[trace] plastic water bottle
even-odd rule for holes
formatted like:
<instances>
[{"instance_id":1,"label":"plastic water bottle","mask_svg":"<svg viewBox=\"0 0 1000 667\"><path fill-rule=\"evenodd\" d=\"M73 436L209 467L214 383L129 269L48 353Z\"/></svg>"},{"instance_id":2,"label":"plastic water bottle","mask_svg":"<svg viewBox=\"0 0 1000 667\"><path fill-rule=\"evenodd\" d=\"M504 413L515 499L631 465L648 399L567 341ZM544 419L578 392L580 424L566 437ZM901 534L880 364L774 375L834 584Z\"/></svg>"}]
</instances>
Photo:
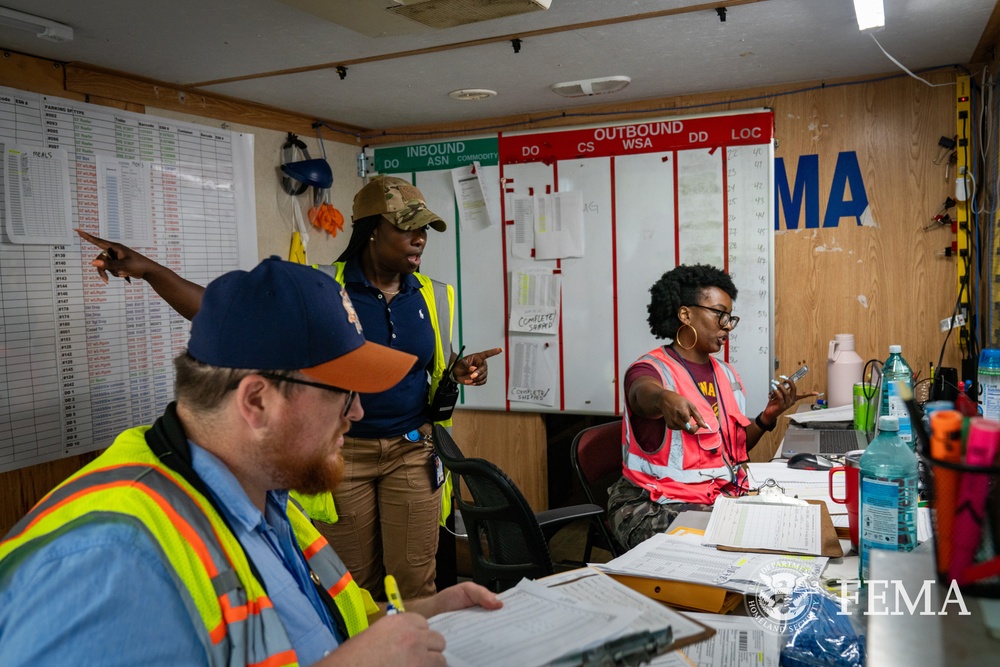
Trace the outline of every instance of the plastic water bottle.
<instances>
[{"instance_id":1,"label":"plastic water bottle","mask_svg":"<svg viewBox=\"0 0 1000 667\"><path fill-rule=\"evenodd\" d=\"M1000 421L1000 350L988 348L982 350L979 358L978 379L980 386L979 396L983 417L996 421Z\"/></svg>"},{"instance_id":2,"label":"plastic water bottle","mask_svg":"<svg viewBox=\"0 0 1000 667\"><path fill-rule=\"evenodd\" d=\"M917 488L918 470L916 455L898 436L898 419L893 416L881 416L878 423L879 433L866 450L860 460L859 481L859 547L860 557L859 576L863 582L869 578L870 554L873 549L883 549L895 551L912 551L917 545L916 519L918 502Z\"/></svg>"},{"instance_id":3,"label":"plastic water bottle","mask_svg":"<svg viewBox=\"0 0 1000 667\"><path fill-rule=\"evenodd\" d=\"M904 382L911 392L913 388L912 371L901 355L901 345L890 345L890 354L883 366L878 417L880 421L882 416L894 416L898 418L898 437L913 450L914 444L909 415L905 404L895 383Z\"/></svg>"}]
</instances>

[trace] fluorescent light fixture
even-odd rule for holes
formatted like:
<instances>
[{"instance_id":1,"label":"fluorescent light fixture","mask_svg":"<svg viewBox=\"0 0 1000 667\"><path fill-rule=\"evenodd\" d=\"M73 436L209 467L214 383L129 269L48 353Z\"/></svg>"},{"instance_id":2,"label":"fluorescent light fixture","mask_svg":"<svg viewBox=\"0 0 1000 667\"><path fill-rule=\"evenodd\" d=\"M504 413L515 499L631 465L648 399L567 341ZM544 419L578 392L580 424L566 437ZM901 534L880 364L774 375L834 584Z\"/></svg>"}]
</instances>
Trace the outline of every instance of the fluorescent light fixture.
<instances>
[{"instance_id":1,"label":"fluorescent light fixture","mask_svg":"<svg viewBox=\"0 0 1000 667\"><path fill-rule=\"evenodd\" d=\"M0 24L34 33L37 37L54 42L68 42L74 39L72 27L51 20L0 6Z\"/></svg>"},{"instance_id":2,"label":"fluorescent light fixture","mask_svg":"<svg viewBox=\"0 0 1000 667\"><path fill-rule=\"evenodd\" d=\"M863 31L874 28L883 27L885 23L883 0L853 0L855 8L859 30Z\"/></svg>"}]
</instances>

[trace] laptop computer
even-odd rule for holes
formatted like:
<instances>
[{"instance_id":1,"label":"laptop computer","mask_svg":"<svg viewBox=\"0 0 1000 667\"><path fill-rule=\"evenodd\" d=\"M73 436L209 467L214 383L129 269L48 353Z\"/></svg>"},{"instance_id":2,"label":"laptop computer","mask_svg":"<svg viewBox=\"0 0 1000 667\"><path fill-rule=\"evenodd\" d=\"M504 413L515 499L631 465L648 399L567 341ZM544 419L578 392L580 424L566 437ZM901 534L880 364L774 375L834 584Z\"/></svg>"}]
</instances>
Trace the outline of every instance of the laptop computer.
<instances>
[{"instance_id":1,"label":"laptop computer","mask_svg":"<svg viewBox=\"0 0 1000 667\"><path fill-rule=\"evenodd\" d=\"M867 432L841 428L828 429L806 428L790 425L785 434L781 448L781 458L788 458L798 453L810 453L828 456L839 456L854 450L865 449L869 443Z\"/></svg>"}]
</instances>

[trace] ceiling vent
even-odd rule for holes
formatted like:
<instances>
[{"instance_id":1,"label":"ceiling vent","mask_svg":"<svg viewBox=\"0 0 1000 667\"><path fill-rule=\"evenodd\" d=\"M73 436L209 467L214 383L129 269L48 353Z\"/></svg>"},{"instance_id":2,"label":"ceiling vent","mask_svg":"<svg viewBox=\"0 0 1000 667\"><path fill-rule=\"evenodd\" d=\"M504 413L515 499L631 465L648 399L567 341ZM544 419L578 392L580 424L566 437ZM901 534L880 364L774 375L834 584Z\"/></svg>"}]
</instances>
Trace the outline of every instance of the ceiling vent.
<instances>
[{"instance_id":1,"label":"ceiling vent","mask_svg":"<svg viewBox=\"0 0 1000 667\"><path fill-rule=\"evenodd\" d=\"M449 93L450 98L461 101L478 101L490 98L497 95L496 91L485 89L460 89Z\"/></svg>"},{"instance_id":2,"label":"ceiling vent","mask_svg":"<svg viewBox=\"0 0 1000 667\"><path fill-rule=\"evenodd\" d=\"M552 85L551 90L557 94L566 97L583 97L616 92L625 88L632 80L627 76L610 76L605 77L558 83Z\"/></svg>"},{"instance_id":3,"label":"ceiling vent","mask_svg":"<svg viewBox=\"0 0 1000 667\"><path fill-rule=\"evenodd\" d=\"M435 29L444 29L494 19L512 16L535 11L545 10L549 8L552 0L390 0L396 4L387 8L389 12L412 20Z\"/></svg>"}]
</instances>

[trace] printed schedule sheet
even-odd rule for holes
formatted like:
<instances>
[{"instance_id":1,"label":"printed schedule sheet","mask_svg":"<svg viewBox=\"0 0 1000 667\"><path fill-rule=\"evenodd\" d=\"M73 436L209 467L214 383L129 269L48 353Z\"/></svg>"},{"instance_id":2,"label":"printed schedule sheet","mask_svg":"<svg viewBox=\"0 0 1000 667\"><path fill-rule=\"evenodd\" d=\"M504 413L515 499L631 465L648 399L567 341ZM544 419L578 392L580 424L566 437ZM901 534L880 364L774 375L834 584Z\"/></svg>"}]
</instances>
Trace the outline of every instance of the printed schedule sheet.
<instances>
[{"instance_id":1,"label":"printed schedule sheet","mask_svg":"<svg viewBox=\"0 0 1000 667\"><path fill-rule=\"evenodd\" d=\"M107 447L122 430L154 421L173 397L173 358L185 348L190 324L173 310L143 281L112 278L105 284L90 263L100 250L85 243L73 232L74 227L129 246L202 286L228 270L253 267L257 260L253 181L253 136L0 87L0 208L0 472Z\"/></svg>"}]
</instances>

